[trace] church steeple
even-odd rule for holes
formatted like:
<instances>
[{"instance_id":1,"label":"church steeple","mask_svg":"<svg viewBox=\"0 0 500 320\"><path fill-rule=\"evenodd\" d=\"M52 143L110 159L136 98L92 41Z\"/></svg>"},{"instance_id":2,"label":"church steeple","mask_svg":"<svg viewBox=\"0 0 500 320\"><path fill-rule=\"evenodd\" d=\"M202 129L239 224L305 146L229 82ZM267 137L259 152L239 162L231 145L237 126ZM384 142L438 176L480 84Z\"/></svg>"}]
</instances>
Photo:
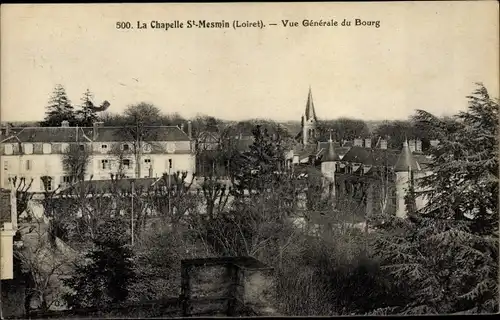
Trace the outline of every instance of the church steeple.
<instances>
[{"instance_id":1,"label":"church steeple","mask_svg":"<svg viewBox=\"0 0 500 320\"><path fill-rule=\"evenodd\" d=\"M307 99L305 114L305 120L312 120L317 121L316 115L314 107L314 103L313 100L311 87L309 86L308 98Z\"/></svg>"},{"instance_id":2,"label":"church steeple","mask_svg":"<svg viewBox=\"0 0 500 320\"><path fill-rule=\"evenodd\" d=\"M311 87L309 85L309 90L306 105L305 112L302 118L302 130L303 144L306 145L310 143L314 143L313 139L314 140L316 136L317 124L317 119L314 106Z\"/></svg>"}]
</instances>

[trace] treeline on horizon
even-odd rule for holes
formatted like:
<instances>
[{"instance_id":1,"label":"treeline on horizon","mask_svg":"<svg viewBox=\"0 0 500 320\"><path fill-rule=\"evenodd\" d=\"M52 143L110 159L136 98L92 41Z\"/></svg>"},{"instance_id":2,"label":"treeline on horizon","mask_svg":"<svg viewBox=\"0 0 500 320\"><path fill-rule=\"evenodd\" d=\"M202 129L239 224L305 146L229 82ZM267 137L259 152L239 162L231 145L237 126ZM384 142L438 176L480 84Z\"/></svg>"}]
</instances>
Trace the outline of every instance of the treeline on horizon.
<instances>
[{"instance_id":1,"label":"treeline on horizon","mask_svg":"<svg viewBox=\"0 0 500 320\"><path fill-rule=\"evenodd\" d=\"M191 118L184 117L177 112L167 113L161 111L158 107L151 103L144 102L128 105L123 112L117 113L107 110L100 113L93 103L94 94L88 89L83 93L79 103L74 104L68 97L64 85L57 84L54 89L46 106L46 115L43 121L15 122L8 122L9 126L20 127L59 127L64 120L68 121L70 126L90 127L97 121L102 122L104 126L120 126L135 125L138 121L146 125L185 126L189 119L192 123L193 135L196 139L198 133L207 130L221 132L229 128L240 134L251 135L252 129L257 125L263 126L272 132L278 133L285 138L294 138L301 130L300 120L279 121L263 118L256 118L237 121L223 119L204 114L198 114ZM406 120L392 120L368 121L347 117L342 117L335 119L318 119L318 128L319 140L325 141L331 136L336 141L351 141L356 138L372 138L372 146L380 138L388 139L388 148L400 148L406 139L420 139L425 150L429 145L429 141L436 138L427 130L422 130L416 126L415 118L418 112L416 112ZM448 121L451 117L442 117L442 121Z\"/></svg>"}]
</instances>

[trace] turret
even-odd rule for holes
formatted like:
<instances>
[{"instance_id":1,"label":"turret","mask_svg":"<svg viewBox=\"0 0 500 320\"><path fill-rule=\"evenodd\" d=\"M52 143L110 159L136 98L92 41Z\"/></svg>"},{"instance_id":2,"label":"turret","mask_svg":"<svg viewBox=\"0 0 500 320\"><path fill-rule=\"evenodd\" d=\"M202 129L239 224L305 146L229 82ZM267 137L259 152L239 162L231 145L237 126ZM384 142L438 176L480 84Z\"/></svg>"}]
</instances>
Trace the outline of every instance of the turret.
<instances>
[{"instance_id":1,"label":"turret","mask_svg":"<svg viewBox=\"0 0 500 320\"><path fill-rule=\"evenodd\" d=\"M335 180L336 164L340 159L335 151L335 149L332 138L331 134L330 132L330 137L327 150L325 150L325 154L322 159L321 164L321 172L325 179L325 184L327 184L328 188L324 188L333 195L335 194Z\"/></svg>"},{"instance_id":2,"label":"turret","mask_svg":"<svg viewBox=\"0 0 500 320\"><path fill-rule=\"evenodd\" d=\"M408 191L409 183L413 176L413 173L417 172L421 170L419 165L413 156L409 146L408 141L405 141L403 145L402 151L397 161L394 169L396 174L396 196L397 200L396 207L396 216L402 218L407 218L407 213L405 201L405 197Z\"/></svg>"}]
</instances>

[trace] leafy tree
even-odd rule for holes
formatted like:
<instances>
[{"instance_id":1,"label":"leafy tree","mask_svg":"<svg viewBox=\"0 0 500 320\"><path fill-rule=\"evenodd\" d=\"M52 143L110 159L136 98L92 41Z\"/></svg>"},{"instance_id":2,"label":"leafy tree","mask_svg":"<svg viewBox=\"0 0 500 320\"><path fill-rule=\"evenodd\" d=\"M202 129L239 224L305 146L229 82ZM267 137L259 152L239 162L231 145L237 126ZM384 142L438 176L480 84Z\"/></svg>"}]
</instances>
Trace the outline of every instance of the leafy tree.
<instances>
[{"instance_id":1,"label":"leafy tree","mask_svg":"<svg viewBox=\"0 0 500 320\"><path fill-rule=\"evenodd\" d=\"M46 116L43 122L40 123L41 126L48 127L56 127L61 126L62 121L68 121L70 125L74 125L76 122L73 106L67 96L65 88L62 85L58 84L55 88L47 106Z\"/></svg>"},{"instance_id":2,"label":"leafy tree","mask_svg":"<svg viewBox=\"0 0 500 320\"><path fill-rule=\"evenodd\" d=\"M94 106L92 102L93 95L88 88L84 93L81 100L80 110L76 111L76 115L78 119L79 126L88 127L92 126L94 122L98 119L97 113Z\"/></svg>"},{"instance_id":3,"label":"leafy tree","mask_svg":"<svg viewBox=\"0 0 500 320\"><path fill-rule=\"evenodd\" d=\"M439 145L430 149L433 160L431 167L433 173L416 181L420 191L414 193L427 196L427 204L415 213L410 212L408 221L386 216L379 227L383 230L375 245L384 267L398 286L408 288L408 303L395 305L385 311L392 313L426 314L498 312L498 131L498 100L491 99L485 87L480 84L469 98L469 109L455 116L453 124L450 120L443 120L423 111L417 113L421 125L443 139Z\"/></svg>"},{"instance_id":4,"label":"leafy tree","mask_svg":"<svg viewBox=\"0 0 500 320\"><path fill-rule=\"evenodd\" d=\"M249 151L239 154L236 160L232 164L233 170L231 170L233 174L231 178L234 186L233 192L237 195L242 196L245 190L250 193L254 192L258 193L262 193L270 187L277 172L284 170L284 149L281 143L280 135L270 135L267 129L262 129L261 126L256 126L253 130L254 141Z\"/></svg>"},{"instance_id":5,"label":"leafy tree","mask_svg":"<svg viewBox=\"0 0 500 320\"><path fill-rule=\"evenodd\" d=\"M76 266L74 274L71 278L64 280L65 285L72 289L73 293L67 294L65 298L71 308L94 307L106 308L111 304L119 304L126 301L129 292L127 287L135 280L135 275L133 270L132 255L131 249L126 246L122 235L123 231L118 221L111 221L101 229L101 238L94 240L95 248L90 251L82 262Z\"/></svg>"}]
</instances>

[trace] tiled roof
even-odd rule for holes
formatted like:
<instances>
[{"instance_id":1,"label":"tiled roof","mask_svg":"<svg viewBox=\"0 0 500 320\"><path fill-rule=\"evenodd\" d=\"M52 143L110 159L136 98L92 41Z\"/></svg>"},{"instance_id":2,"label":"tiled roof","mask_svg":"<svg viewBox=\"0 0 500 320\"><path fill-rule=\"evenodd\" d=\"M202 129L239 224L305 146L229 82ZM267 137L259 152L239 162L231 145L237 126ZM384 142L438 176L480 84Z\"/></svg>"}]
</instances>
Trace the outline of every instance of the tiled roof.
<instances>
[{"instance_id":1,"label":"tiled roof","mask_svg":"<svg viewBox=\"0 0 500 320\"><path fill-rule=\"evenodd\" d=\"M372 165L374 161L372 155L371 150L366 148L357 146L353 146L344 156L342 159L342 161Z\"/></svg>"},{"instance_id":2,"label":"tiled roof","mask_svg":"<svg viewBox=\"0 0 500 320\"><path fill-rule=\"evenodd\" d=\"M381 166L394 166L396 163L398 156L399 152L398 150L388 149L383 149L373 148L375 149L371 149L374 165Z\"/></svg>"},{"instance_id":3,"label":"tiled roof","mask_svg":"<svg viewBox=\"0 0 500 320\"><path fill-rule=\"evenodd\" d=\"M22 142L76 142L88 142L94 138L93 132L94 128L90 127L28 127L26 128L15 128L12 130L13 138ZM143 128L146 132L144 140L148 141L190 141L188 135L179 128L175 126L148 126ZM125 127L99 127L97 136L94 141L98 142L123 141L128 141L132 138L128 135L127 136Z\"/></svg>"},{"instance_id":4,"label":"tiled roof","mask_svg":"<svg viewBox=\"0 0 500 320\"><path fill-rule=\"evenodd\" d=\"M179 128L175 126L145 126L144 129L144 140L149 141L190 141L188 135ZM97 136L94 141L102 142L115 141L129 141L131 138L129 134L127 134L127 127L100 127L96 130L98 131ZM93 133L91 132L89 137L93 138ZM93 131L93 128L86 128L92 131ZM135 130L132 126L130 130Z\"/></svg>"},{"instance_id":5,"label":"tiled roof","mask_svg":"<svg viewBox=\"0 0 500 320\"><path fill-rule=\"evenodd\" d=\"M19 141L24 142L70 142L85 141L89 141L82 128L74 127L26 127L19 130L16 136Z\"/></svg>"}]
</instances>

